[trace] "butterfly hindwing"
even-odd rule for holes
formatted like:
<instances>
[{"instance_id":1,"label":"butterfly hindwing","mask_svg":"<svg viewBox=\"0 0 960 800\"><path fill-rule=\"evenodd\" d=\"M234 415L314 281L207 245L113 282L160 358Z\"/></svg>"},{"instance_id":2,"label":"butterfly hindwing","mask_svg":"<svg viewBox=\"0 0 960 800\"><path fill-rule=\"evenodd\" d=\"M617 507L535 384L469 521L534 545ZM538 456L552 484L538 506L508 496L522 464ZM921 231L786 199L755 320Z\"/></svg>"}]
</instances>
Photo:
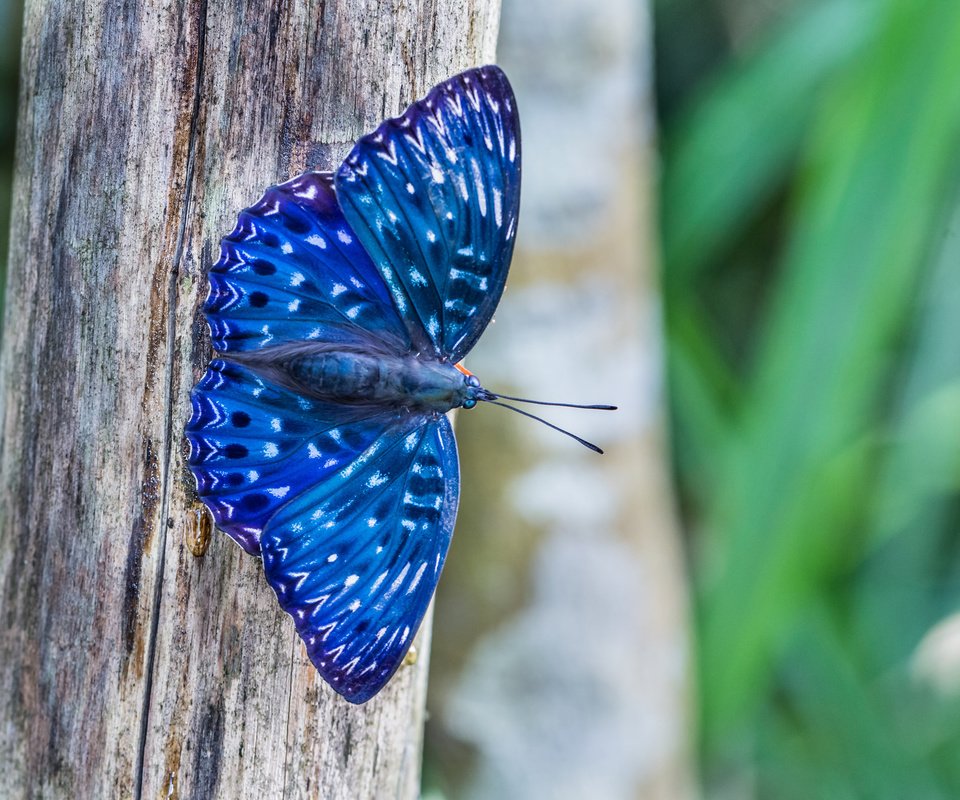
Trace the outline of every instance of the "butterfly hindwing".
<instances>
[{"instance_id":1,"label":"butterfly hindwing","mask_svg":"<svg viewBox=\"0 0 960 800\"><path fill-rule=\"evenodd\" d=\"M189 464L197 481L198 493L213 514L216 524L249 552L259 554L259 539L264 526L281 506L327 480L357 459L382 433L392 416L388 411L377 414L311 399L274 385L240 364L214 359L192 394L193 413L185 431L191 447Z\"/></svg>"},{"instance_id":2,"label":"butterfly hindwing","mask_svg":"<svg viewBox=\"0 0 960 800\"><path fill-rule=\"evenodd\" d=\"M458 498L459 470L452 428L445 416L412 416L388 428L358 459L327 481L283 506L266 526L261 542L265 573L283 608L292 615L309 655L323 678L350 702L362 703L378 692L398 668L422 620L439 578L452 534Z\"/></svg>"},{"instance_id":3,"label":"butterfly hindwing","mask_svg":"<svg viewBox=\"0 0 960 800\"><path fill-rule=\"evenodd\" d=\"M519 209L520 171L519 125L514 96L504 73L493 65L461 73L433 89L426 98L411 105L402 116L386 121L373 133L359 140L336 174L336 191L347 220L383 275L415 344L426 333L435 355L457 362L471 349L492 316L504 288L513 247Z\"/></svg>"},{"instance_id":4,"label":"butterfly hindwing","mask_svg":"<svg viewBox=\"0 0 960 800\"><path fill-rule=\"evenodd\" d=\"M271 187L257 203L240 213L235 230L221 241L221 255L209 272L210 291L204 309L210 326L214 348L225 353L248 351L292 341L319 341L352 343L373 337L381 338L391 349L408 350L410 343L405 326L398 315L382 277L347 222L337 202L331 173L308 172L280 185Z\"/></svg>"}]
</instances>

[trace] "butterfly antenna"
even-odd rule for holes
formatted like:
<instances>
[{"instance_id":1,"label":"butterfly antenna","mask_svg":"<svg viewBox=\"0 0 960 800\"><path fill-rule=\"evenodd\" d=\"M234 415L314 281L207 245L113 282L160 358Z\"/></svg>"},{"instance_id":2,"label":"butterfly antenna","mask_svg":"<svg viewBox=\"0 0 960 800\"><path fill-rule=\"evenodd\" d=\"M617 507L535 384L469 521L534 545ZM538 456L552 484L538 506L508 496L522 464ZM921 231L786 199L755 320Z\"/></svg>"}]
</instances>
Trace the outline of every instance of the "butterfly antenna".
<instances>
[{"instance_id":1,"label":"butterfly antenna","mask_svg":"<svg viewBox=\"0 0 960 800\"><path fill-rule=\"evenodd\" d=\"M578 404L559 402L554 402L535 400L510 396L498 393L488 392L492 398L503 399L519 402L548 406L562 407L593 410L601 410L610 411L617 410L617 406L604 404Z\"/></svg>"},{"instance_id":2,"label":"butterfly antenna","mask_svg":"<svg viewBox=\"0 0 960 800\"><path fill-rule=\"evenodd\" d=\"M603 454L603 450L596 445L540 417L526 411L490 398L485 401L505 408L540 422L550 428L566 435L596 453ZM586 408L612 409L615 407L607 406L571 406L569 407ZM569 405L558 403L540 403L546 405Z\"/></svg>"}]
</instances>

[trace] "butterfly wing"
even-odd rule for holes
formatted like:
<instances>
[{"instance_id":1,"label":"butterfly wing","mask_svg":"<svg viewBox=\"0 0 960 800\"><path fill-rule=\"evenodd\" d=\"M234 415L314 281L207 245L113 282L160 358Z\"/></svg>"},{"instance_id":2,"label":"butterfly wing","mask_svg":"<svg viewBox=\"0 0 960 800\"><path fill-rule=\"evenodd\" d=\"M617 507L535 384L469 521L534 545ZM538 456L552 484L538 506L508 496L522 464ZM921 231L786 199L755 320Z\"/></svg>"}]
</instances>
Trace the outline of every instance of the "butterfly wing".
<instances>
[{"instance_id":1,"label":"butterfly wing","mask_svg":"<svg viewBox=\"0 0 960 800\"><path fill-rule=\"evenodd\" d=\"M378 338L390 349L399 353L410 349L409 335L395 308L384 281L347 222L337 202L331 173L309 172L269 189L257 203L240 213L235 230L221 241L221 255L209 272L210 291L204 308L211 331L214 348L226 354L254 350L290 341L318 341L356 343Z\"/></svg>"},{"instance_id":2,"label":"butterfly wing","mask_svg":"<svg viewBox=\"0 0 960 800\"><path fill-rule=\"evenodd\" d=\"M442 569L455 523L460 472L452 429L445 416L411 415L388 427L355 462L281 507L265 528L261 541L265 573L283 608L292 615L309 655L322 677L350 702L363 703L380 690L400 665L424 616Z\"/></svg>"},{"instance_id":3,"label":"butterfly wing","mask_svg":"<svg viewBox=\"0 0 960 800\"><path fill-rule=\"evenodd\" d=\"M351 464L380 437L395 415L388 412L374 413L310 399L271 384L252 371L236 363L214 359L192 394L193 412L184 432L190 445L189 465L196 479L199 494L212 513L216 524L250 553L259 554L262 529L279 508Z\"/></svg>"},{"instance_id":4,"label":"butterfly wing","mask_svg":"<svg viewBox=\"0 0 960 800\"><path fill-rule=\"evenodd\" d=\"M469 351L492 316L504 286L516 229L520 173L519 132L514 98L504 75L493 66L457 75L356 145L336 176L311 172L268 190L259 202L241 213L235 230L222 241L220 258L211 269L206 313L215 349L228 358L282 344L314 340L397 354L410 352L456 361ZM446 417L398 408L364 408L326 403L297 394L238 363L216 358L193 393L193 415L186 429L198 490L220 526L250 552L262 555L266 575L283 608L290 613L318 671L344 697L359 704L376 694L398 668L426 611L446 557L456 514L460 475L452 430Z\"/></svg>"},{"instance_id":5,"label":"butterfly wing","mask_svg":"<svg viewBox=\"0 0 960 800\"><path fill-rule=\"evenodd\" d=\"M401 117L384 122L375 132L360 139L336 174L336 189L345 217L382 274L416 346L426 331L433 354L457 362L471 349L492 316L504 288L513 247L519 209L520 175L520 133L515 100L505 74L493 65L462 73L433 89L426 98L411 105Z\"/></svg>"}]
</instances>

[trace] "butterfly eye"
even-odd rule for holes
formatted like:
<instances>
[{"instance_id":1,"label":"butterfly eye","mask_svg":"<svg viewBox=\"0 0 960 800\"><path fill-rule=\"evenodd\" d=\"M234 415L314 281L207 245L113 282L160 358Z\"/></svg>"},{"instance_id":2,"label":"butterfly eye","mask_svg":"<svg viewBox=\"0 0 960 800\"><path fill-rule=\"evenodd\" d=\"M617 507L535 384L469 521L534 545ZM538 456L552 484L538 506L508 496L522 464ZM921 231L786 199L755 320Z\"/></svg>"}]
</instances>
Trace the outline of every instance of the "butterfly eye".
<instances>
[{"instance_id":1,"label":"butterfly eye","mask_svg":"<svg viewBox=\"0 0 960 800\"><path fill-rule=\"evenodd\" d=\"M466 385L475 388L480 388L480 381L475 375L471 375L466 378Z\"/></svg>"},{"instance_id":2,"label":"butterfly eye","mask_svg":"<svg viewBox=\"0 0 960 800\"><path fill-rule=\"evenodd\" d=\"M477 404L477 399L469 398L464 400L462 404L462 408L466 409L470 409L474 408Z\"/></svg>"}]
</instances>

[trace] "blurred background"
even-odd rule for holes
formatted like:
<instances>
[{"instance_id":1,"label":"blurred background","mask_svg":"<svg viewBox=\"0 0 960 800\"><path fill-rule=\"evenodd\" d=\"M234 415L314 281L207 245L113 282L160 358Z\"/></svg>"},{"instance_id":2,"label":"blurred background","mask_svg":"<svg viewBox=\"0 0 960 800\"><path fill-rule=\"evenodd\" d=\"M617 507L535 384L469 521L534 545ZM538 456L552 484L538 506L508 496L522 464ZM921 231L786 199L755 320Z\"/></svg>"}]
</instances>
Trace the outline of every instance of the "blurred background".
<instances>
[{"instance_id":1,"label":"blurred background","mask_svg":"<svg viewBox=\"0 0 960 800\"><path fill-rule=\"evenodd\" d=\"M621 403L620 423L565 416L563 422L612 450L601 472L586 452L570 472L533 471L535 448L545 448L547 463L572 462L565 440L556 454L525 426L505 429L511 444L490 448L507 423L464 414L458 425L465 465L464 513L438 603L424 781L429 797L547 796L548 780L516 781L523 764L567 782L564 796L758 798L960 798L960 74L960 3L910 0L662 0L603 4L504 0L501 58L521 98L527 163L518 260L496 331L477 361L512 387L525 388L530 362L502 358L516 343L562 338L569 318L586 319L586 339L560 339L561 364L597 362L588 379L559 381L550 399ZM0 254L5 264L17 85L19 2L0 0ZM560 521L553 512L565 493L604 498L611 485L629 495L632 480L648 487L613 516L601 501ZM545 295L536 278L559 265L567 288ZM516 484L539 500L534 512L513 509ZM527 482L503 484L515 459L524 460ZM523 357L552 359L554 354L520 346ZM602 329L616 308L614 338ZM586 646L593 632L609 649ZM564 138L573 126L591 139Z\"/></svg>"},{"instance_id":2,"label":"blurred background","mask_svg":"<svg viewBox=\"0 0 960 800\"><path fill-rule=\"evenodd\" d=\"M705 796L726 798L960 798L960 536L960 15L960 4L898 0L787 2L663 0L657 4L655 57L661 157L660 220L673 459L695 597L699 763Z\"/></svg>"}]
</instances>

